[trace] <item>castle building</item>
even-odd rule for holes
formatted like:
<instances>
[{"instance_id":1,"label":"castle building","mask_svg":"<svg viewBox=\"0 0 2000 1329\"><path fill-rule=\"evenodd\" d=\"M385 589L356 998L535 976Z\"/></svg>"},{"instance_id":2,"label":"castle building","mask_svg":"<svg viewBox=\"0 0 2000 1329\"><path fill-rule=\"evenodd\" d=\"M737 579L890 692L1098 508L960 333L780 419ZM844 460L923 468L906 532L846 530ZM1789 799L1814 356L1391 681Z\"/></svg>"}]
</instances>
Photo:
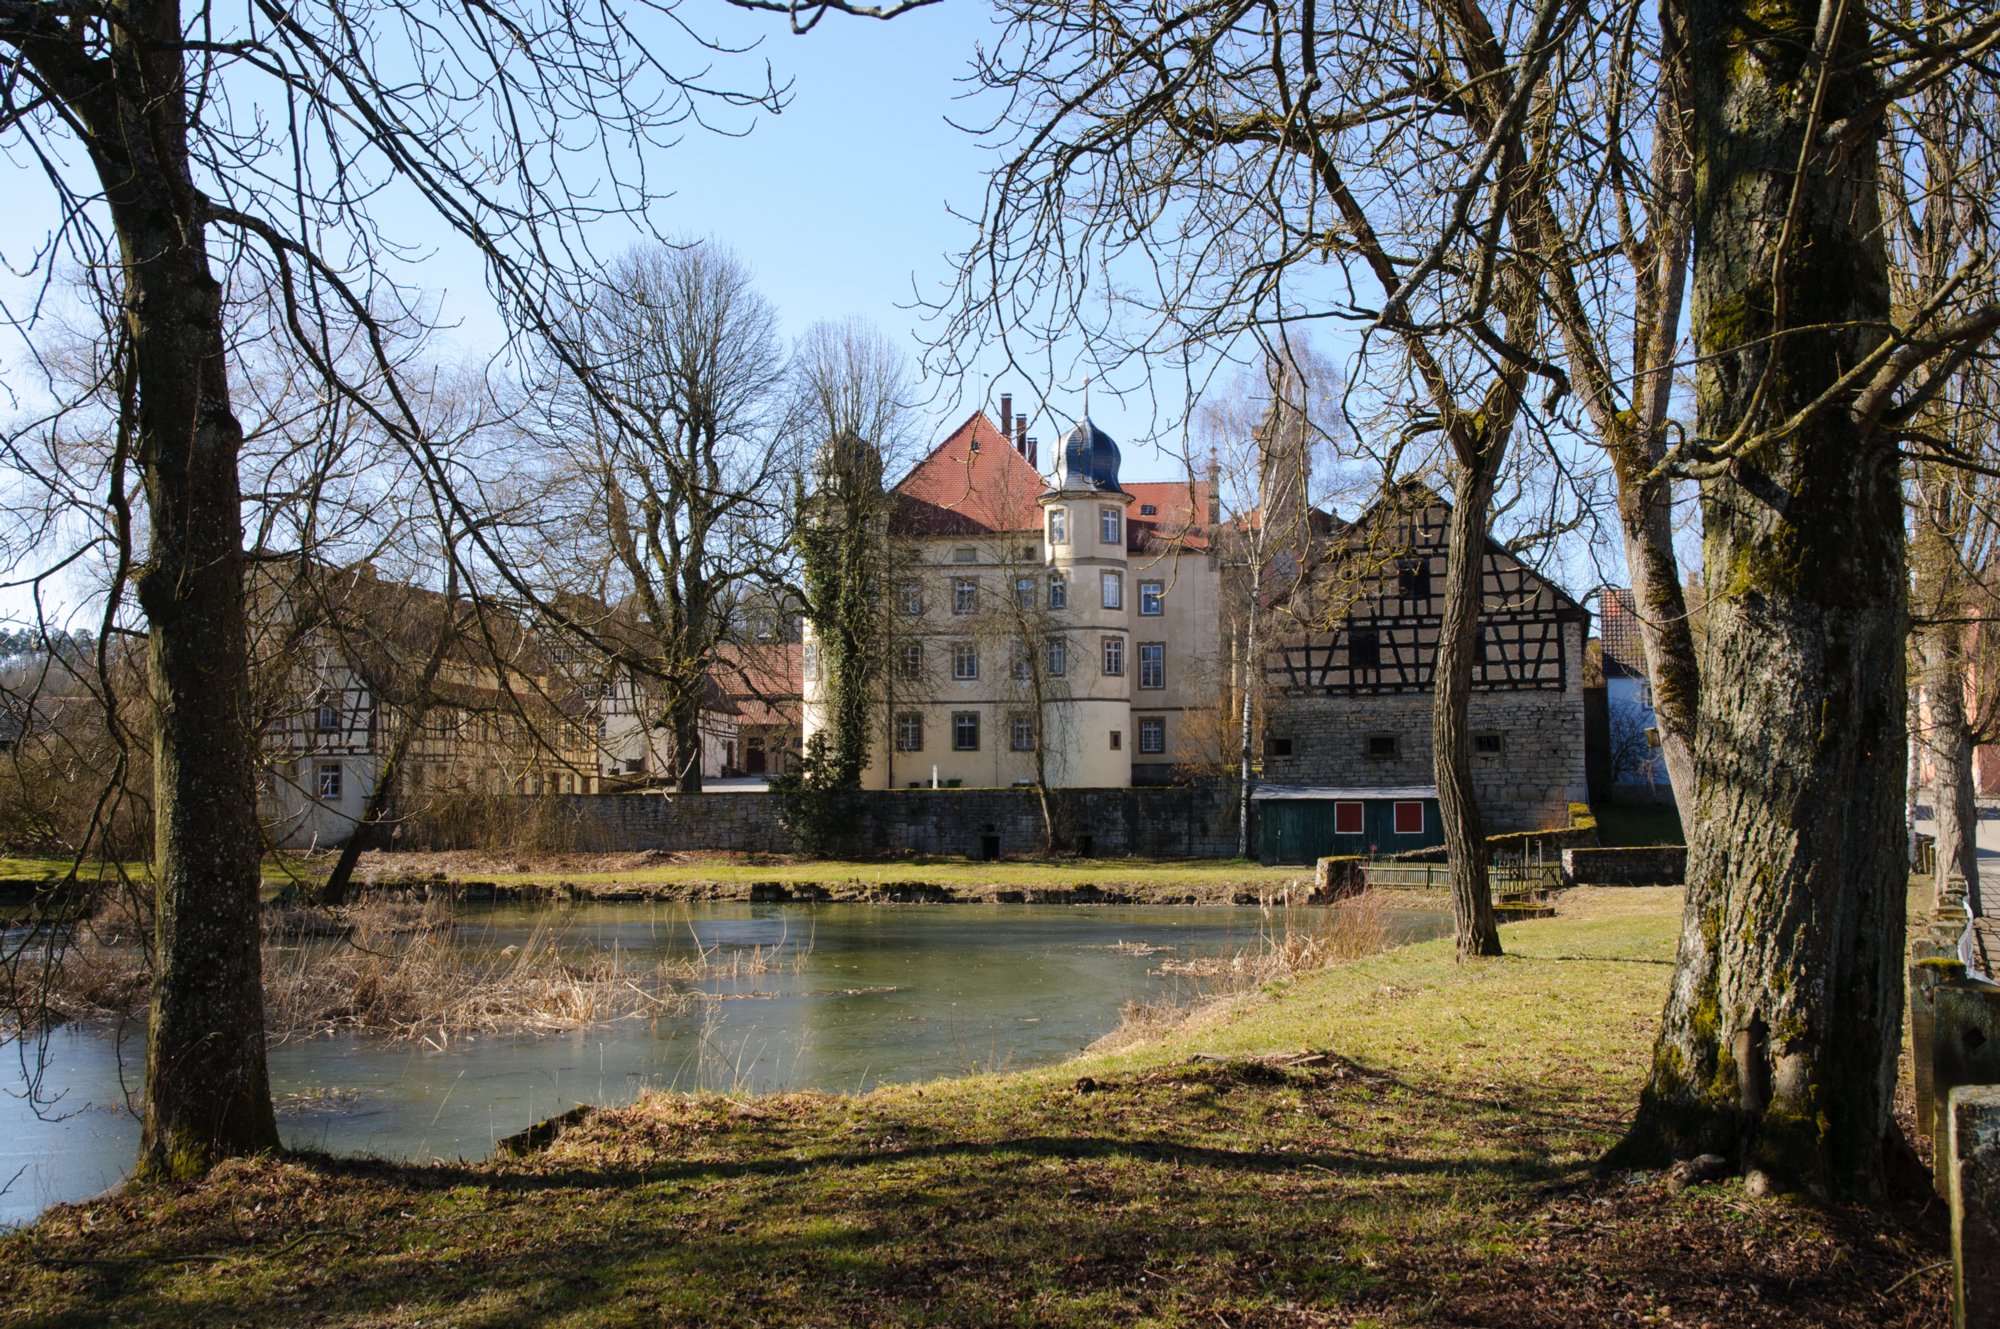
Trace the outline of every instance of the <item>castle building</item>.
<instances>
[{"instance_id":1,"label":"castle building","mask_svg":"<svg viewBox=\"0 0 2000 1329\"><path fill-rule=\"evenodd\" d=\"M1219 695L1218 572L1211 548L1215 500L1213 481L1124 482L1117 443L1086 417L1059 442L1048 477L1036 467L1038 447L1004 396L998 426L981 411L967 419L889 491L882 669L863 787L966 786L1124 787L1167 782L1193 754ZM828 726L828 683L810 623L803 644L803 728L807 741Z\"/></svg>"}]
</instances>

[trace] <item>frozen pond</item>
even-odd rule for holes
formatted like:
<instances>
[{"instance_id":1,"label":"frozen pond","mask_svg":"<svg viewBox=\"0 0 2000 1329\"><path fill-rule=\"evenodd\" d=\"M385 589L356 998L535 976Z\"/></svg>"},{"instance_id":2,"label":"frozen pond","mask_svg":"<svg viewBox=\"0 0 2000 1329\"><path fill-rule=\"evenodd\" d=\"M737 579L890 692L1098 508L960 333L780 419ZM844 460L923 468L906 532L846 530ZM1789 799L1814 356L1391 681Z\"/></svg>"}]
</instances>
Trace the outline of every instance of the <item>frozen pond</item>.
<instances>
[{"instance_id":1,"label":"frozen pond","mask_svg":"<svg viewBox=\"0 0 2000 1329\"><path fill-rule=\"evenodd\" d=\"M1255 908L1150 907L605 904L565 909L565 945L616 946L638 958L692 955L697 944L721 961L753 947L805 953L801 962L699 986L721 998L660 1019L626 1019L556 1035L395 1042L351 1036L282 1045L269 1055L281 1133L290 1145L413 1159L484 1157L496 1140L579 1103L622 1104L644 1089L860 1091L880 1083L1043 1064L1073 1055L1116 1025L1124 1002L1161 997L1187 982L1158 972L1163 959L1214 954L1255 943L1263 919ZM101 1028L65 1028L49 1039L43 1094L62 1097L37 1111L23 1096L22 1047L8 1046L0 1074L0 1183L16 1178L0 1199L0 1223L22 1222L50 1203L86 1197L121 1181L136 1150L137 1122L126 1107L125 1088L141 1081L143 1031L133 1026L122 1039ZM458 944L497 947L523 939L550 915L522 908L466 908ZM1448 915L1412 910L1393 915L1392 936L1404 941L1449 933Z\"/></svg>"}]
</instances>

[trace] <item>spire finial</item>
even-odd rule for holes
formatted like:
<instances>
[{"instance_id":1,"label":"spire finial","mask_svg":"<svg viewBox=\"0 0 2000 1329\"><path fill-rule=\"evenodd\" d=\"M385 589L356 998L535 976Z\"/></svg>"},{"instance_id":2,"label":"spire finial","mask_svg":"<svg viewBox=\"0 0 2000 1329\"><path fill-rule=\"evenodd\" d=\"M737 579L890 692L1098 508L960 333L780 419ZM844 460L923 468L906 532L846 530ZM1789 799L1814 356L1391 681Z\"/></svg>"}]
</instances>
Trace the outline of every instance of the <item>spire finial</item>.
<instances>
[{"instance_id":1,"label":"spire finial","mask_svg":"<svg viewBox=\"0 0 2000 1329\"><path fill-rule=\"evenodd\" d=\"M1091 379L1090 375L1086 375L1083 384L1084 405L1083 414L1087 420L1089 416L1089 394Z\"/></svg>"}]
</instances>

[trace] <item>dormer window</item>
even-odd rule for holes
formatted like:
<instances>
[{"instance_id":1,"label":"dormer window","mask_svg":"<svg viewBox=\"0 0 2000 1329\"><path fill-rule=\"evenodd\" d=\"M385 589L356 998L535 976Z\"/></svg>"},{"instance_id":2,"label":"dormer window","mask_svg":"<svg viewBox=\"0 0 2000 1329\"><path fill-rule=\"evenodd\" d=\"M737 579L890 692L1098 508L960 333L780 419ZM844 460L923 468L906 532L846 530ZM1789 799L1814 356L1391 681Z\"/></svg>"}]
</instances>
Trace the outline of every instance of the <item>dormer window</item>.
<instances>
[{"instance_id":1,"label":"dormer window","mask_svg":"<svg viewBox=\"0 0 2000 1329\"><path fill-rule=\"evenodd\" d=\"M1151 503L1145 503L1140 505L1140 514L1143 516L1154 516L1158 515L1158 509L1156 505Z\"/></svg>"},{"instance_id":2,"label":"dormer window","mask_svg":"<svg viewBox=\"0 0 2000 1329\"><path fill-rule=\"evenodd\" d=\"M1069 541L1067 530L1067 509L1062 507L1051 507L1048 513L1048 537L1050 545L1066 545Z\"/></svg>"},{"instance_id":3,"label":"dormer window","mask_svg":"<svg viewBox=\"0 0 2000 1329\"><path fill-rule=\"evenodd\" d=\"M1122 543L1122 512L1118 507L1106 506L1100 509L1100 542L1106 545L1117 545Z\"/></svg>"}]
</instances>

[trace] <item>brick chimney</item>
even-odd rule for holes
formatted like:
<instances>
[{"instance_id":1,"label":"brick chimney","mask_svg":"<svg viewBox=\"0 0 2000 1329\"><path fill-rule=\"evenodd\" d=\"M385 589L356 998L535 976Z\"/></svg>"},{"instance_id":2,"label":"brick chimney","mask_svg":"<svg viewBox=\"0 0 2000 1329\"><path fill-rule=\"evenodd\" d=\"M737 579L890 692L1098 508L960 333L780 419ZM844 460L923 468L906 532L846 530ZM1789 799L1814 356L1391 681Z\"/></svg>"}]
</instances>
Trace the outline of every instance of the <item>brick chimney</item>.
<instances>
[{"instance_id":1,"label":"brick chimney","mask_svg":"<svg viewBox=\"0 0 2000 1329\"><path fill-rule=\"evenodd\" d=\"M1012 399L1011 394L1003 393L1000 398L1000 431L1003 437L1011 437L1013 433L1012 416Z\"/></svg>"}]
</instances>

